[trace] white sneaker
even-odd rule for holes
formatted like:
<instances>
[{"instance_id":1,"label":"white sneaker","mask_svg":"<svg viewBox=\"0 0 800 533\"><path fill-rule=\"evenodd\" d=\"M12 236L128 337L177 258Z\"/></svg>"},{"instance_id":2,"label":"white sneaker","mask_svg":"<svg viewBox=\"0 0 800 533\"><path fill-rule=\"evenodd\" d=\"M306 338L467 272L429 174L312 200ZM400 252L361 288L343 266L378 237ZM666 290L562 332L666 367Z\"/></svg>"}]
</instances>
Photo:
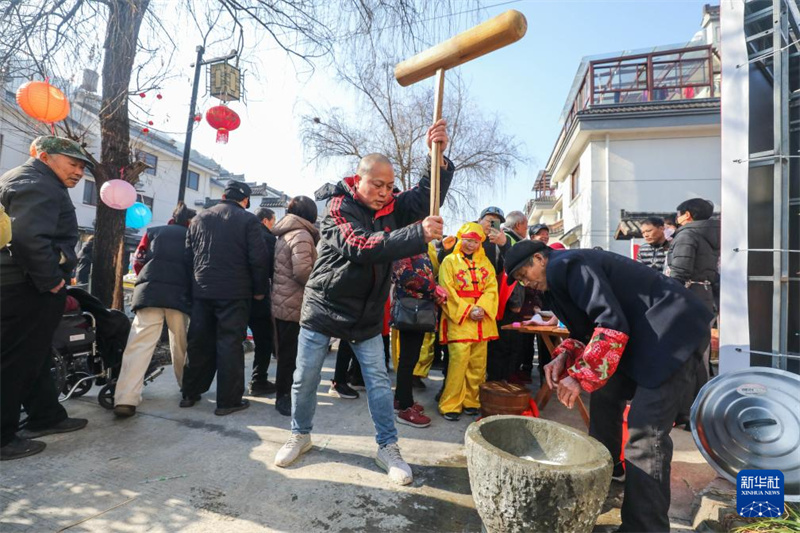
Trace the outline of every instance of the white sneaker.
<instances>
[{"instance_id":1,"label":"white sneaker","mask_svg":"<svg viewBox=\"0 0 800 533\"><path fill-rule=\"evenodd\" d=\"M293 463L298 457L312 448L312 442L309 434L292 434L290 438L285 445L283 445L276 455L274 461L275 466L282 467L286 467Z\"/></svg>"},{"instance_id":2,"label":"white sneaker","mask_svg":"<svg viewBox=\"0 0 800 533\"><path fill-rule=\"evenodd\" d=\"M413 478L411 468L402 458L399 447L397 443L393 443L385 446L379 447L376 458L376 464L387 472L392 482L402 485L407 485L413 482Z\"/></svg>"}]
</instances>

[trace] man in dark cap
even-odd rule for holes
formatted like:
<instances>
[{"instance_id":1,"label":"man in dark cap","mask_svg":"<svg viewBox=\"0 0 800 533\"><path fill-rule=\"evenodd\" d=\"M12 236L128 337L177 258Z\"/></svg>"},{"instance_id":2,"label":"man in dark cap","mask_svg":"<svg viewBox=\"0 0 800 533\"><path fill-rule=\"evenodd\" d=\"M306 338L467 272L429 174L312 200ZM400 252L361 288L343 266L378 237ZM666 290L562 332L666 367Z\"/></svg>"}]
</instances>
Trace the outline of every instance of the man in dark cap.
<instances>
[{"instance_id":1,"label":"man in dark cap","mask_svg":"<svg viewBox=\"0 0 800 533\"><path fill-rule=\"evenodd\" d=\"M513 247L506 257L506 268L509 278L541 291L546 302L571 333L553 353L553 360L545 368L546 383L556 390L560 401L571 409L582 389L591 393L590 434L604 444L616 462L621 449L622 417L627 401L631 401L628 417L629 438L625 451L625 490L620 531L669 531L671 440L669 435L685 389L690 386L697 362L710 340L709 322L711 314L701 300L679 283L646 266L614 253L592 250L553 250L540 242L526 241Z\"/></svg>"},{"instance_id":2,"label":"man in dark cap","mask_svg":"<svg viewBox=\"0 0 800 533\"><path fill-rule=\"evenodd\" d=\"M539 241L547 245L549 241L549 227L545 224L540 223L532 226L529 230L529 236L531 240Z\"/></svg>"},{"instance_id":3,"label":"man in dark cap","mask_svg":"<svg viewBox=\"0 0 800 533\"><path fill-rule=\"evenodd\" d=\"M0 460L23 458L41 452L45 447L45 443L31 439L57 433L71 432L82 428L88 423L85 419L71 419L58 401L58 393L50 372L52 339L63 313L66 299L65 282L78 261L74 250L78 240L78 227L74 208L67 189L76 186L82 178L86 167L92 168L91 159L76 142L61 137L45 136L36 139L31 147L36 157L0 176L0 201L11 218L13 237L10 244L0 251L0 290L1 310L0 385ZM18 432L21 405L25 406L28 417L26 428Z\"/></svg>"},{"instance_id":4,"label":"man in dark cap","mask_svg":"<svg viewBox=\"0 0 800 533\"><path fill-rule=\"evenodd\" d=\"M274 263L275 249L277 240L271 231L276 222L276 215L270 208L261 207L256 210L255 214L261 225L260 229L267 251L267 262L265 273L267 280L267 288L264 299L252 300L248 325L252 333L254 348L254 355L252 376L249 386L249 395L254 396L265 396L275 393L276 387L274 383L268 380L268 371L275 344L273 322L271 307L271 282L274 272Z\"/></svg>"},{"instance_id":5,"label":"man in dark cap","mask_svg":"<svg viewBox=\"0 0 800 533\"><path fill-rule=\"evenodd\" d=\"M230 181L219 204L200 213L193 220L188 230L186 251L189 268L193 270L192 291L192 309L188 334L187 359L183 377L181 407L192 407L210 387L216 371L217 377L217 402L216 415L222 416L248 408L249 402L241 398L244 392L244 344L251 300L263 300L267 290L268 255L258 218L248 210L251 188L243 182Z\"/></svg>"},{"instance_id":6,"label":"man in dark cap","mask_svg":"<svg viewBox=\"0 0 800 533\"><path fill-rule=\"evenodd\" d=\"M478 222L482 227L484 232L487 237L483 244L484 251L495 269L499 277L503 269L503 257L510 248L512 243L501 229L501 225L506 221L502 208L490 206L482 210Z\"/></svg>"}]
</instances>

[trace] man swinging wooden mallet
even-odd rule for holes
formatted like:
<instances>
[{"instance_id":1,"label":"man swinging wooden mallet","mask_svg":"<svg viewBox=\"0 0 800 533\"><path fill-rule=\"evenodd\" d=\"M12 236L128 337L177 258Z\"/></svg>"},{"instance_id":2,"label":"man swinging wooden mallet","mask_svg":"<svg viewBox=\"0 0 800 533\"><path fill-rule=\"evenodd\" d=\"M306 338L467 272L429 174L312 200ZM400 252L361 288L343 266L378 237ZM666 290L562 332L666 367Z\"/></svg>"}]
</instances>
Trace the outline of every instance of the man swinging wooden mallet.
<instances>
[{"instance_id":1,"label":"man swinging wooden mallet","mask_svg":"<svg viewBox=\"0 0 800 533\"><path fill-rule=\"evenodd\" d=\"M526 33L527 23L523 14L515 10L509 10L426 50L398 64L395 69L395 76L399 84L404 87L436 75L433 125L441 119L445 71L492 52L520 40ZM430 216L439 216L440 194L440 171L441 145L433 142L431 155Z\"/></svg>"}]
</instances>

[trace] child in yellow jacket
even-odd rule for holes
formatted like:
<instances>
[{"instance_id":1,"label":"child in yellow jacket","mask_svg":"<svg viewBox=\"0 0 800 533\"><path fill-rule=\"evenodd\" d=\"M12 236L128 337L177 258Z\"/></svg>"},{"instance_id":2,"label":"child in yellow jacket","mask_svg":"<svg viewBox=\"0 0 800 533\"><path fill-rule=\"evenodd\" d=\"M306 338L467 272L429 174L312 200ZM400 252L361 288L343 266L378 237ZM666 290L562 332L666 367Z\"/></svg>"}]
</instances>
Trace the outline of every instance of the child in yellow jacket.
<instances>
[{"instance_id":1,"label":"child in yellow jacket","mask_svg":"<svg viewBox=\"0 0 800 533\"><path fill-rule=\"evenodd\" d=\"M479 385L485 381L487 350L487 342L499 338L495 319L498 307L498 288L495 270L484 252L482 245L486 238L480 224L468 223L462 226L457 234L458 240L452 253L443 260L439 272L439 284L447 290L448 295L441 322L441 344L449 344L449 366L444 388L439 404L439 410L448 421L458 420L462 411L467 414L477 414L480 406Z\"/></svg>"}]
</instances>

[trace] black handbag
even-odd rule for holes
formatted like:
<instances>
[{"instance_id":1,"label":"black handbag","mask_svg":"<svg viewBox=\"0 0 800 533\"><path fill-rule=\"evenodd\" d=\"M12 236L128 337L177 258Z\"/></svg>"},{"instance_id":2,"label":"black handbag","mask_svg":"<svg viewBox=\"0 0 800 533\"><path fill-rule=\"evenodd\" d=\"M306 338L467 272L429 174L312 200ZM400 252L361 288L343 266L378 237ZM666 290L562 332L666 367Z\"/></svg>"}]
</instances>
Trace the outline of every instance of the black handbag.
<instances>
[{"instance_id":1,"label":"black handbag","mask_svg":"<svg viewBox=\"0 0 800 533\"><path fill-rule=\"evenodd\" d=\"M391 313L391 321L394 328L401 331L432 332L436 330L437 317L436 306L432 300L406 297L397 299L392 302Z\"/></svg>"}]
</instances>

